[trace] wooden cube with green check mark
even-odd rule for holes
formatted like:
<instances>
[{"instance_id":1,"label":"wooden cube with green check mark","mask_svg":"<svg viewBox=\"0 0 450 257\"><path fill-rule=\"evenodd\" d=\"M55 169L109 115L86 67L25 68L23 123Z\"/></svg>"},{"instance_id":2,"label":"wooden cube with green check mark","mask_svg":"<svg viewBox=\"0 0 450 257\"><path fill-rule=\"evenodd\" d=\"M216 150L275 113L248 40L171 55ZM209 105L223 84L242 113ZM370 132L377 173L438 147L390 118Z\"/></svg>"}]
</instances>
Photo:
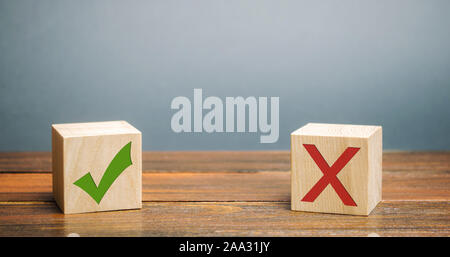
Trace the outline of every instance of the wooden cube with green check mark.
<instances>
[{"instance_id":1,"label":"wooden cube with green check mark","mask_svg":"<svg viewBox=\"0 0 450 257\"><path fill-rule=\"evenodd\" d=\"M65 214L142 208L142 139L141 132L125 121L112 121L110 122L101 122L58 124L52 125L52 154L53 176L53 194L58 205Z\"/></svg>"}]
</instances>

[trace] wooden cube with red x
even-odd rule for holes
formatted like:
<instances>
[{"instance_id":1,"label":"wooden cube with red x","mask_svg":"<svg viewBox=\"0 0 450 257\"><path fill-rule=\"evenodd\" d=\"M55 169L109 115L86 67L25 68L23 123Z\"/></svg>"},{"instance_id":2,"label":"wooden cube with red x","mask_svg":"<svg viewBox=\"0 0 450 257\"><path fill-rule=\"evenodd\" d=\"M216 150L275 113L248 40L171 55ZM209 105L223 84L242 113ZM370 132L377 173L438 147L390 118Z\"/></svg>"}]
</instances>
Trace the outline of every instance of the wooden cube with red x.
<instances>
[{"instance_id":1,"label":"wooden cube with red x","mask_svg":"<svg viewBox=\"0 0 450 257\"><path fill-rule=\"evenodd\" d=\"M368 215L381 200L382 180L382 128L378 126L348 125L310 123L291 133L291 209L300 211L361 215Z\"/></svg>"}]
</instances>

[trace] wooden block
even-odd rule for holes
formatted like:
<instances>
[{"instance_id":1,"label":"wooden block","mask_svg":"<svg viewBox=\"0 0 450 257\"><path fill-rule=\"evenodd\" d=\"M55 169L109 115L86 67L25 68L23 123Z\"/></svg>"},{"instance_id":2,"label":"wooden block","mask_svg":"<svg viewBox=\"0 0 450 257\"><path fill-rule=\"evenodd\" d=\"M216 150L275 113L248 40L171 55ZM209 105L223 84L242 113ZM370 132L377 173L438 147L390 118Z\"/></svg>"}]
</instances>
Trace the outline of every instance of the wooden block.
<instances>
[{"instance_id":1,"label":"wooden block","mask_svg":"<svg viewBox=\"0 0 450 257\"><path fill-rule=\"evenodd\" d=\"M382 127L378 126L343 125L310 123L291 133L291 209L301 211L362 215L368 215L381 200L382 178Z\"/></svg>"},{"instance_id":2,"label":"wooden block","mask_svg":"<svg viewBox=\"0 0 450 257\"><path fill-rule=\"evenodd\" d=\"M52 125L52 155L53 177L53 192L55 200L65 214L142 208L142 141L141 132L125 121L112 121L110 122L76 123L68 124L58 124Z\"/></svg>"}]
</instances>

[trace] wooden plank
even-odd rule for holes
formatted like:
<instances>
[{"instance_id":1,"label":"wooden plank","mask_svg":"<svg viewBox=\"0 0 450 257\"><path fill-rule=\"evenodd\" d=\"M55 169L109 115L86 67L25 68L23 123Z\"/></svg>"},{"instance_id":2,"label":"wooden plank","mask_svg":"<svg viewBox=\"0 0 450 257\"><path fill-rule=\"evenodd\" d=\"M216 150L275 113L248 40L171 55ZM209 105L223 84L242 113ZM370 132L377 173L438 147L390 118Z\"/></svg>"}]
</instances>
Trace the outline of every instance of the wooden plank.
<instances>
[{"instance_id":1,"label":"wooden plank","mask_svg":"<svg viewBox=\"0 0 450 257\"><path fill-rule=\"evenodd\" d=\"M270 171L286 171L290 170L290 159L289 152L285 151L247 151L243 152L235 151L219 151L217 152L144 152L143 161L143 170L150 172L203 172L220 171L243 172Z\"/></svg>"},{"instance_id":2,"label":"wooden plank","mask_svg":"<svg viewBox=\"0 0 450 257\"><path fill-rule=\"evenodd\" d=\"M378 205L369 217L310 213L290 211L289 152L171 152L161 153L145 152L143 158L143 165L147 172L143 176L143 210L63 215L53 202L50 171L51 159L48 153L0 153L0 236L65 236L71 233L77 233L82 236L368 236L450 236L450 152L432 152L428 153L392 152L384 153L383 192L383 202Z\"/></svg>"},{"instance_id":3,"label":"wooden plank","mask_svg":"<svg viewBox=\"0 0 450 257\"><path fill-rule=\"evenodd\" d=\"M143 152L143 170L149 172L206 171L233 171L237 172L241 171L280 170L289 170L289 154L285 151L276 151L232 152L221 151L219 152ZM46 152L18 152L14 153L0 152L0 172L51 172L51 154Z\"/></svg>"},{"instance_id":4,"label":"wooden plank","mask_svg":"<svg viewBox=\"0 0 450 257\"><path fill-rule=\"evenodd\" d=\"M383 170L389 170L396 171L405 170L426 171L430 170L439 171L450 171L450 151L432 151L428 152L383 152Z\"/></svg>"},{"instance_id":5,"label":"wooden plank","mask_svg":"<svg viewBox=\"0 0 450 257\"><path fill-rule=\"evenodd\" d=\"M286 201L290 201L290 172L259 172L249 173L227 172L191 173L180 172L182 173L143 173L143 201ZM450 172L444 171L384 171L383 176L383 199L392 201L409 200L423 200L450 201ZM52 201L51 174L21 173L23 174L4 173L0 175L0 201Z\"/></svg>"},{"instance_id":6,"label":"wooden plank","mask_svg":"<svg viewBox=\"0 0 450 257\"><path fill-rule=\"evenodd\" d=\"M50 172L52 168L51 156L51 152L0 152L0 172Z\"/></svg>"},{"instance_id":7,"label":"wooden plank","mask_svg":"<svg viewBox=\"0 0 450 257\"><path fill-rule=\"evenodd\" d=\"M215 173L147 173L143 174L143 200L146 201L281 201L289 201L289 176L287 172L236 173ZM35 174L31 173L25 174L18 174L4 173L0 175L0 201L51 201L53 200L50 174Z\"/></svg>"},{"instance_id":8,"label":"wooden plank","mask_svg":"<svg viewBox=\"0 0 450 257\"><path fill-rule=\"evenodd\" d=\"M143 172L203 172L220 171L243 172L268 171L290 171L290 151L256 151L234 152L218 151L216 152L143 152ZM396 170L450 171L450 151L444 152L383 152L383 170L398 171ZM51 154L48 152L0 152L0 172L51 172Z\"/></svg>"},{"instance_id":9,"label":"wooden plank","mask_svg":"<svg viewBox=\"0 0 450 257\"><path fill-rule=\"evenodd\" d=\"M380 204L369 217L300 212L290 211L290 204L285 202L258 203L236 202L219 203L214 202L178 203L143 203L143 210L138 210L66 215L61 214L54 203L0 203L0 236L64 236L75 233L81 236L237 236L450 236L450 202L446 201L438 202L419 202L415 201L393 202L386 201Z\"/></svg>"}]
</instances>

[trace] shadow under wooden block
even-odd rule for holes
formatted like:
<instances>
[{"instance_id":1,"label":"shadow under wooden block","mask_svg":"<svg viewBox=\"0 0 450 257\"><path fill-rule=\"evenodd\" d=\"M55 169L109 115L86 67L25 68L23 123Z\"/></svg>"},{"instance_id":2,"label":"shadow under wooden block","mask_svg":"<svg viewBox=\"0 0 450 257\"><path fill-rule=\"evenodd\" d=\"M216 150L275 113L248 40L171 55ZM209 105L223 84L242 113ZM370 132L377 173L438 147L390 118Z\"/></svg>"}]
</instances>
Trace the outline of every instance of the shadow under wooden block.
<instances>
[{"instance_id":1,"label":"shadow under wooden block","mask_svg":"<svg viewBox=\"0 0 450 257\"><path fill-rule=\"evenodd\" d=\"M381 200L382 174L382 128L378 126L346 125L309 123L291 134L291 210L360 215L368 215Z\"/></svg>"},{"instance_id":2,"label":"shadow under wooden block","mask_svg":"<svg viewBox=\"0 0 450 257\"><path fill-rule=\"evenodd\" d=\"M52 126L52 155L53 177L53 194L58 205L65 214L141 208L142 204L142 139L140 131L124 121L77 123L67 124L56 124Z\"/></svg>"}]
</instances>

